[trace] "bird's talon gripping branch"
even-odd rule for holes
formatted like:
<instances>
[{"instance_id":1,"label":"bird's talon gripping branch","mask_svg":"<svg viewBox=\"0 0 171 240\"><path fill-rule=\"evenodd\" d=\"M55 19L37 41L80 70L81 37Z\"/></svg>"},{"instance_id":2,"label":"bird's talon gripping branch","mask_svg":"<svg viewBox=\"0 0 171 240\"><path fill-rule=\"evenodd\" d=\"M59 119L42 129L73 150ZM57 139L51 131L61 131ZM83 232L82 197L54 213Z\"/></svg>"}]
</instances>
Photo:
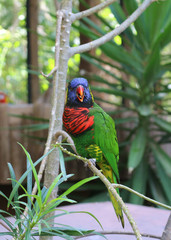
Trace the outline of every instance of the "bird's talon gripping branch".
<instances>
[{"instance_id":1,"label":"bird's talon gripping branch","mask_svg":"<svg viewBox=\"0 0 171 240\"><path fill-rule=\"evenodd\" d=\"M94 165L95 167L96 165L96 159L94 158L92 158L88 160Z\"/></svg>"}]
</instances>

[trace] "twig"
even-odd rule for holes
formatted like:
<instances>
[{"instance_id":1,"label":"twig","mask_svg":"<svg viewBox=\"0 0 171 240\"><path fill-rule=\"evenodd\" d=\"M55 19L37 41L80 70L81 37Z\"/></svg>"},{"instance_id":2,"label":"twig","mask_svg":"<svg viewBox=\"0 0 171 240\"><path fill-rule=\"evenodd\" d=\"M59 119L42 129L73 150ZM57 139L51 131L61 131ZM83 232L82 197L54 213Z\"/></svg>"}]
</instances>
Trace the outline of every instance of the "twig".
<instances>
[{"instance_id":1,"label":"twig","mask_svg":"<svg viewBox=\"0 0 171 240\"><path fill-rule=\"evenodd\" d=\"M145 196L142 194L124 185L120 184L113 184L111 185L115 188L119 188L124 189L140 197L141 198L142 198L152 203L160 206L165 208L169 210L171 210L171 206L161 203L150 198Z\"/></svg>"},{"instance_id":2,"label":"twig","mask_svg":"<svg viewBox=\"0 0 171 240\"><path fill-rule=\"evenodd\" d=\"M76 13L71 15L71 20L72 24L75 20L78 20L84 17L86 17L96 12L97 12L102 9L114 2L118 0L107 0L91 8L81 12Z\"/></svg>"},{"instance_id":3,"label":"twig","mask_svg":"<svg viewBox=\"0 0 171 240\"><path fill-rule=\"evenodd\" d=\"M56 145L56 147L58 147L65 153L78 159L84 161L82 162L87 163L88 166L93 173L98 176L103 183L104 183L107 188L112 194L118 202L121 207L123 211L127 217L131 225L135 235L137 239L138 240L142 240L141 235L136 224L134 220L129 212L129 211L125 204L112 185L104 175L94 166L90 160L82 157L78 155L74 154L70 152L66 149L62 147L60 143L57 142Z\"/></svg>"},{"instance_id":4,"label":"twig","mask_svg":"<svg viewBox=\"0 0 171 240\"><path fill-rule=\"evenodd\" d=\"M126 232L114 231L99 231L97 232L103 235L126 235L124 236L129 235L134 235L134 233L132 232L128 232L124 231ZM145 237L157 239L161 239L161 237L156 235L147 234L145 233L141 233L142 237ZM87 237L95 235L95 233L90 233L92 234L89 234L82 236L75 237L75 239L79 239L89 236Z\"/></svg>"},{"instance_id":5,"label":"twig","mask_svg":"<svg viewBox=\"0 0 171 240\"><path fill-rule=\"evenodd\" d=\"M154 0L144 0L144 2L119 26L115 28L115 29L101 37L95 40L85 44L83 44L79 46L70 48L70 56L72 56L76 54L92 50L92 49L97 47L103 44L112 39L117 35L118 35L122 32L138 18L153 1L154 3Z\"/></svg>"},{"instance_id":6,"label":"twig","mask_svg":"<svg viewBox=\"0 0 171 240\"><path fill-rule=\"evenodd\" d=\"M58 131L57 131L53 137L54 140L53 143L54 141L57 142L55 141L59 138L58 137L62 135L64 139L68 140L67 141L70 145L75 153L77 154L77 153L74 143L72 139L67 132L63 131L64 130L60 130Z\"/></svg>"},{"instance_id":7,"label":"twig","mask_svg":"<svg viewBox=\"0 0 171 240\"><path fill-rule=\"evenodd\" d=\"M57 70L57 66L55 66L51 71L48 75L47 73L47 75L42 72L41 73L43 76L47 78L54 74Z\"/></svg>"}]
</instances>

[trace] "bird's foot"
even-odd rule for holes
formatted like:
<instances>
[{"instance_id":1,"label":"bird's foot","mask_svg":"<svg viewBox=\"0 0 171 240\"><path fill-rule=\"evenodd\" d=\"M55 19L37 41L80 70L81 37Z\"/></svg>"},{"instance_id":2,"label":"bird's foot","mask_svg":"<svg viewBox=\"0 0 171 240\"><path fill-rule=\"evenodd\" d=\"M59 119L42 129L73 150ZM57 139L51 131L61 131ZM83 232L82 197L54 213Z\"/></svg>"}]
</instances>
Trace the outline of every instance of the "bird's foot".
<instances>
[{"instance_id":1,"label":"bird's foot","mask_svg":"<svg viewBox=\"0 0 171 240\"><path fill-rule=\"evenodd\" d=\"M95 167L96 163L96 159L94 158L89 159L89 160ZM85 164L86 168L88 164L88 163L87 161Z\"/></svg>"},{"instance_id":2,"label":"bird's foot","mask_svg":"<svg viewBox=\"0 0 171 240\"><path fill-rule=\"evenodd\" d=\"M92 158L88 160L94 165L95 167L96 165L96 159L94 158Z\"/></svg>"}]
</instances>

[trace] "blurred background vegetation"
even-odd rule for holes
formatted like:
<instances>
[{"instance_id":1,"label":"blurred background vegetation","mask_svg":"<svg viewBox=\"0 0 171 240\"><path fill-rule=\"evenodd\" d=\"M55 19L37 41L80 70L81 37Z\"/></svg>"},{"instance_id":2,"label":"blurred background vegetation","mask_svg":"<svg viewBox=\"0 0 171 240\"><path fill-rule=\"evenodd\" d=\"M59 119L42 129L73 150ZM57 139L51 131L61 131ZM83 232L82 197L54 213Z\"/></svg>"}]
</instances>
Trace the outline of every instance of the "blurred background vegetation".
<instances>
[{"instance_id":1,"label":"blurred background vegetation","mask_svg":"<svg viewBox=\"0 0 171 240\"><path fill-rule=\"evenodd\" d=\"M146 195L167 204L171 204L171 116L171 43L171 4L170 0L154 2L140 17L140 18L123 33L104 45L88 53L74 56L68 63L68 81L76 76L84 76L90 81L95 99L115 120L120 147L120 167L121 182ZM56 22L55 7L46 0L40 1L37 11L37 20L36 32L32 31L37 37L37 64L33 70L30 66L29 57L28 36L31 31L28 26L28 7L29 1L17 0L2 0L0 4L0 52L1 56L0 63L0 89L8 95L10 103L15 104L19 103L34 102L48 92L50 95L51 79L45 79L40 73L41 69L44 73L48 73L54 68L54 50ZM112 4L100 12L73 24L70 39L71 46L75 46L95 39L114 28L124 20L135 10L142 0L132 0L130 1L120 1ZM77 196L78 201L94 201L107 199L105 189L99 181L81 189ZM99 2L87 0L74 1L73 12L83 10ZM37 99L32 99L30 93L34 85L30 89L29 80L34 74L37 78L38 84ZM143 205L143 200L124 191L122 195L124 201ZM42 129L42 124L34 126L34 131ZM67 188L69 183L64 183L63 188ZM72 161L67 169L72 169Z\"/></svg>"}]
</instances>

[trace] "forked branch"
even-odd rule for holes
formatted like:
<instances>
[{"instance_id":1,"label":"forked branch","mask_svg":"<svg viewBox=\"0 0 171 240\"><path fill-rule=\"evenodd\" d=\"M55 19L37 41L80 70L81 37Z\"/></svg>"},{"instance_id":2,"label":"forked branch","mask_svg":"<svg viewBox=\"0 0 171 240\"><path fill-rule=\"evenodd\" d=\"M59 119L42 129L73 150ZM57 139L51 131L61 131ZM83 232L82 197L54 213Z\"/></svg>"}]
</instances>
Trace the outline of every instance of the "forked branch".
<instances>
[{"instance_id":1,"label":"forked branch","mask_svg":"<svg viewBox=\"0 0 171 240\"><path fill-rule=\"evenodd\" d=\"M99 4L84 11L73 14L72 13L71 19L72 24L75 20L78 20L84 17L86 17L101 10L117 0L107 0Z\"/></svg>"},{"instance_id":2,"label":"forked branch","mask_svg":"<svg viewBox=\"0 0 171 240\"><path fill-rule=\"evenodd\" d=\"M155 1L156 0L144 0L144 2L129 16L126 20L113 30L112 31L97 39L88 43L80 45L80 46L70 48L70 56L72 56L76 54L81 53L92 50L92 49L96 48L101 45L109 41L121 33L135 21L146 9L151 3Z\"/></svg>"}]
</instances>

